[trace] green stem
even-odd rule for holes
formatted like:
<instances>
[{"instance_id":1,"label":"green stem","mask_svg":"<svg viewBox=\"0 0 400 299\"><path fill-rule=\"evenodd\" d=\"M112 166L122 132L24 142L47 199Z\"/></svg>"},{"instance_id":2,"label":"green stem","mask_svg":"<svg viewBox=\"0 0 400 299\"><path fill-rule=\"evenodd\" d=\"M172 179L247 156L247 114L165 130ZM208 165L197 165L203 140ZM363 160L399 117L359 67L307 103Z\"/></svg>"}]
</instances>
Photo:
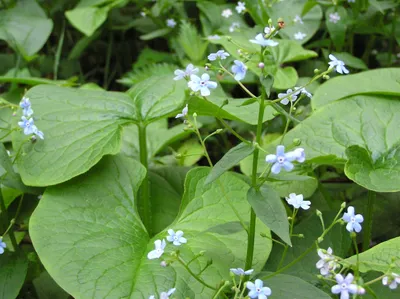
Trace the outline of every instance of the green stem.
<instances>
[{"instance_id":1,"label":"green stem","mask_svg":"<svg viewBox=\"0 0 400 299\"><path fill-rule=\"evenodd\" d=\"M196 117L194 117L194 122L195 132L198 137L200 142L203 149L204 154L211 168L212 166L213 168L213 164L208 153L206 146L203 139L202 138L200 132L198 128Z\"/></svg>"},{"instance_id":2,"label":"green stem","mask_svg":"<svg viewBox=\"0 0 400 299\"><path fill-rule=\"evenodd\" d=\"M220 293L222 292L225 287L229 285L229 282L226 281L217 291L215 295L214 294L213 299L217 299Z\"/></svg>"},{"instance_id":3,"label":"green stem","mask_svg":"<svg viewBox=\"0 0 400 299\"><path fill-rule=\"evenodd\" d=\"M365 251L369 248L371 240L371 236L373 217L374 205L376 197L376 193L373 191L369 190L368 193L368 200L367 205L364 212L365 217L365 221L363 239L363 244L362 248L364 252Z\"/></svg>"},{"instance_id":4,"label":"green stem","mask_svg":"<svg viewBox=\"0 0 400 299\"><path fill-rule=\"evenodd\" d=\"M63 45L64 41L65 29L65 19L63 19L62 31L61 32L60 38L58 43L56 52L54 65L53 70L53 79L56 80L57 80L58 76L59 63L60 61L62 50Z\"/></svg>"},{"instance_id":5,"label":"green stem","mask_svg":"<svg viewBox=\"0 0 400 299\"><path fill-rule=\"evenodd\" d=\"M141 216L144 224L150 236L151 234L151 207L149 189L148 165L147 141L146 132L146 125L141 124L138 126L139 132L140 159L141 164L146 168L146 175L144 179L140 188L140 197L139 199L141 204L139 206L142 210Z\"/></svg>"},{"instance_id":6,"label":"green stem","mask_svg":"<svg viewBox=\"0 0 400 299\"><path fill-rule=\"evenodd\" d=\"M293 233L294 221L297 213L297 209L293 209L291 220L290 229L290 237L291 237ZM278 265L277 270L281 267L285 260L288 249L288 245L286 244L285 243L285 247L280 261Z\"/></svg>"},{"instance_id":7,"label":"green stem","mask_svg":"<svg viewBox=\"0 0 400 299\"><path fill-rule=\"evenodd\" d=\"M107 47L106 61L104 74L103 83L103 88L106 89L108 88L108 83L110 64L113 47L113 34L111 29L110 31L109 36L108 49Z\"/></svg>"},{"instance_id":8,"label":"green stem","mask_svg":"<svg viewBox=\"0 0 400 299\"><path fill-rule=\"evenodd\" d=\"M355 233L352 237L353 244L356 252L357 263L356 265L355 276L358 277L359 277L359 253L358 246L356 238L356 237Z\"/></svg>"},{"instance_id":9,"label":"green stem","mask_svg":"<svg viewBox=\"0 0 400 299\"><path fill-rule=\"evenodd\" d=\"M253 98L257 98L257 96L256 96L252 93L239 81L236 82L241 86L241 87L249 96ZM220 66L222 69L223 70L233 78L236 77L224 67L220 61Z\"/></svg>"},{"instance_id":10,"label":"green stem","mask_svg":"<svg viewBox=\"0 0 400 299\"><path fill-rule=\"evenodd\" d=\"M245 139L241 136L233 129L221 118L217 118L225 128L229 131L241 141L247 144L251 144L250 143L249 141Z\"/></svg>"},{"instance_id":11,"label":"green stem","mask_svg":"<svg viewBox=\"0 0 400 299\"><path fill-rule=\"evenodd\" d=\"M194 273L186 264L184 260L180 257L178 255L178 262L188 271L190 275L200 283L209 288L213 290L217 290L218 289L208 284Z\"/></svg>"},{"instance_id":12,"label":"green stem","mask_svg":"<svg viewBox=\"0 0 400 299\"><path fill-rule=\"evenodd\" d=\"M255 233L256 223L256 216L253 208L251 208L250 219L250 224L248 237L247 252L246 260L245 269L251 269L252 265L254 250ZM261 143L261 139L263 123L264 111L264 99L265 95L263 90L263 95L259 102L259 108L257 128L256 135L256 141L259 145ZM257 188L257 173L259 152L259 148L256 147L253 153L252 177L252 184L253 188Z\"/></svg>"},{"instance_id":13,"label":"green stem","mask_svg":"<svg viewBox=\"0 0 400 299\"><path fill-rule=\"evenodd\" d=\"M4 215L3 218L6 225L9 223L9 219L6 207L5 206L4 200L3 197L2 192L0 192L0 209L2 214ZM18 249L18 247L14 233L13 227L13 223L10 223L10 224L7 229L6 232L8 232L12 245L15 251L19 250Z\"/></svg>"},{"instance_id":14,"label":"green stem","mask_svg":"<svg viewBox=\"0 0 400 299\"><path fill-rule=\"evenodd\" d=\"M394 53L394 38L396 30L396 22L397 24L396 15L396 9L393 10L393 15L391 31L389 43L388 56L388 66L392 65L391 64L392 56L393 51Z\"/></svg>"}]
</instances>

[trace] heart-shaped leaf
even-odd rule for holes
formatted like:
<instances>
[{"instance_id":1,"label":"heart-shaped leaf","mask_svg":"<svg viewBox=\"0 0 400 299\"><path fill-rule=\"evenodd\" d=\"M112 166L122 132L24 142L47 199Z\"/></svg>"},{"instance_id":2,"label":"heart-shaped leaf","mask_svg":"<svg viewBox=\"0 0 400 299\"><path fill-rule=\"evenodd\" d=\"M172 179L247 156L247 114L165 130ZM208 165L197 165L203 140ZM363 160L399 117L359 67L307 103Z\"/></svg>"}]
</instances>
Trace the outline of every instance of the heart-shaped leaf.
<instances>
[{"instance_id":1,"label":"heart-shaped leaf","mask_svg":"<svg viewBox=\"0 0 400 299\"><path fill-rule=\"evenodd\" d=\"M228 173L224 175L212 184L204 188L204 182L209 172L209 168L195 168L188 173L185 184L185 191L178 217L169 228L184 231L187 243L177 247L169 242L161 259L147 260L147 253L154 249L154 240L165 238L167 228L157 235L150 239L138 215L135 205L137 191L145 173L145 169L133 159L119 155L104 157L99 164L85 174L56 187L48 187L31 218L30 230L33 243L44 265L50 274L60 286L76 298L106 297L115 298L148 298L150 295L160 293L174 287L178 290L173 294L180 298L202 296L209 298L216 292L195 281L177 261L166 267L160 267L160 261L172 259L170 253L179 249L179 256L187 262L204 249L204 255L191 263L190 268L197 273L212 259L212 263L200 276L208 285L215 286L223 279L229 279L229 267L241 267L245 264L247 232L243 229L223 234L211 230L228 222L238 222L245 223L249 216L250 207L246 200L248 185L238 177ZM260 238L259 234L268 230L262 223L257 222L254 269L260 270L268 257L271 247L271 241L267 238Z\"/></svg>"}]
</instances>

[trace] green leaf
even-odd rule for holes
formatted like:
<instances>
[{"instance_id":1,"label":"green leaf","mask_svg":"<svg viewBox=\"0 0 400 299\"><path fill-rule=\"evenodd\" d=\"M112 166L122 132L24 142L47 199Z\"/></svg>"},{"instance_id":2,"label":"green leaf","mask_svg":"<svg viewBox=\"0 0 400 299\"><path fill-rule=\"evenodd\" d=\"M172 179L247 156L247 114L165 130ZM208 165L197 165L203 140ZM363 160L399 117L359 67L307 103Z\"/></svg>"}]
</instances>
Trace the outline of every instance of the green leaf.
<instances>
[{"instance_id":1,"label":"green leaf","mask_svg":"<svg viewBox=\"0 0 400 299\"><path fill-rule=\"evenodd\" d=\"M189 60L196 64L204 60L205 52L207 48L207 44L198 33L195 27L189 23L184 20L180 25L180 31L177 40L180 46L184 51L187 56L188 56Z\"/></svg>"},{"instance_id":2,"label":"green leaf","mask_svg":"<svg viewBox=\"0 0 400 299\"><path fill-rule=\"evenodd\" d=\"M265 286L268 286L272 291L272 296L279 298L285 298L308 299L313 298L324 299L328 299L332 298L332 297L318 288L311 284L297 277L289 275L279 274L278 275L268 278L267 279L268 275L259 277L264 281ZM292 286L294 287L287 287Z\"/></svg>"},{"instance_id":3,"label":"green leaf","mask_svg":"<svg viewBox=\"0 0 400 299\"><path fill-rule=\"evenodd\" d=\"M143 67L137 68L125 74L121 79L117 80L117 82L127 86L131 87L136 84L149 78L155 76L166 75L173 74L178 67L174 64L162 63L150 63Z\"/></svg>"},{"instance_id":4,"label":"green leaf","mask_svg":"<svg viewBox=\"0 0 400 299\"><path fill-rule=\"evenodd\" d=\"M160 76L154 76L137 84L127 92L131 97L137 111L130 117L139 122L149 123L164 117L167 116L176 116L177 107L182 107L185 99L185 90L187 87L187 83L183 80L177 81L173 80L173 74Z\"/></svg>"},{"instance_id":5,"label":"green leaf","mask_svg":"<svg viewBox=\"0 0 400 299\"><path fill-rule=\"evenodd\" d=\"M316 57L319 55L315 52L310 50L305 49L295 41L287 40L279 40L279 45L270 49L274 57L278 64L288 63L291 62L300 61Z\"/></svg>"},{"instance_id":6,"label":"green leaf","mask_svg":"<svg viewBox=\"0 0 400 299\"><path fill-rule=\"evenodd\" d=\"M69 298L69 294L64 291L52 278L48 273L47 271L44 271L36 278L32 281L35 288L36 294L38 295L38 299L67 299Z\"/></svg>"},{"instance_id":7,"label":"green leaf","mask_svg":"<svg viewBox=\"0 0 400 299\"><path fill-rule=\"evenodd\" d=\"M13 48L21 54L28 60L41 49L49 37L53 27L53 21L47 17L43 9L38 5L36 1L26 0L16 1L16 5L12 8L0 11L0 39L4 40Z\"/></svg>"},{"instance_id":8,"label":"green leaf","mask_svg":"<svg viewBox=\"0 0 400 299\"><path fill-rule=\"evenodd\" d=\"M257 118L259 106L257 102L253 102L252 104L249 104L249 99L229 99L227 97L214 96L212 95L206 99L198 97L191 98L189 106L189 111L195 111L199 115L206 115L213 116L226 119L235 120L243 122L254 125L257 124ZM274 118L273 114L274 110L268 105L265 109L263 122ZM224 105L224 103L227 99L230 100L228 104ZM242 107L243 104L247 104L245 108Z\"/></svg>"},{"instance_id":9,"label":"green leaf","mask_svg":"<svg viewBox=\"0 0 400 299\"><path fill-rule=\"evenodd\" d=\"M189 139L181 145L177 151L177 154L181 156L178 160L178 165L183 166L192 166L195 164L203 157L204 153L203 147L201 145L196 139Z\"/></svg>"},{"instance_id":10,"label":"green leaf","mask_svg":"<svg viewBox=\"0 0 400 299\"><path fill-rule=\"evenodd\" d=\"M295 85L298 80L298 78L297 71L292 67L287 67L283 68L278 68L275 74L274 81L274 88L279 89L286 89Z\"/></svg>"},{"instance_id":11,"label":"green leaf","mask_svg":"<svg viewBox=\"0 0 400 299\"><path fill-rule=\"evenodd\" d=\"M242 142L229 150L214 166L212 169L205 182L206 185L211 183L221 176L224 173L233 167L239 164L239 162L245 158L253 153L255 148L254 148L253 144L246 143Z\"/></svg>"},{"instance_id":12,"label":"green leaf","mask_svg":"<svg viewBox=\"0 0 400 299\"><path fill-rule=\"evenodd\" d=\"M85 7L78 7L71 10L65 12L65 14L70 23L77 29L83 33L87 36L91 36L107 19L108 12L111 8L109 6L99 7L94 7L89 6Z\"/></svg>"},{"instance_id":13,"label":"green leaf","mask_svg":"<svg viewBox=\"0 0 400 299\"><path fill-rule=\"evenodd\" d=\"M344 45L347 27L347 12L345 8L341 6L331 6L326 10L325 15L326 22L325 23L331 38L336 48L340 51ZM340 16L340 20L335 23L330 21L330 14L333 14L336 13Z\"/></svg>"},{"instance_id":14,"label":"green leaf","mask_svg":"<svg viewBox=\"0 0 400 299\"><path fill-rule=\"evenodd\" d=\"M89 46L92 42L96 40L100 37L101 33L102 32L98 31L91 34L93 35L88 36L84 36L77 42L75 44L70 52L69 52L68 56L68 60L70 60L79 59L84 52Z\"/></svg>"},{"instance_id":15,"label":"green leaf","mask_svg":"<svg viewBox=\"0 0 400 299\"><path fill-rule=\"evenodd\" d=\"M317 188L318 184L318 180L316 178L305 175L292 174L294 173L286 173L280 174L276 181L272 175L271 181L267 181L266 184L274 189L278 193L280 197L287 197L291 193L302 194L306 198L310 197L314 193Z\"/></svg>"},{"instance_id":16,"label":"green leaf","mask_svg":"<svg viewBox=\"0 0 400 299\"><path fill-rule=\"evenodd\" d=\"M151 231L154 233L158 233L163 230L174 221L178 213L182 196L184 192L184 182L186 174L190 168L184 167L161 167L159 168L152 168L149 170L150 194L151 203L152 227Z\"/></svg>"},{"instance_id":17,"label":"green leaf","mask_svg":"<svg viewBox=\"0 0 400 299\"><path fill-rule=\"evenodd\" d=\"M381 243L364 252L359 255L359 271L364 272L373 271L377 271L385 273L390 269L391 272L398 273L400 272L400 236ZM357 262L357 257L353 256L349 258L344 260L344 264L348 267L349 262L354 268Z\"/></svg>"},{"instance_id":18,"label":"green leaf","mask_svg":"<svg viewBox=\"0 0 400 299\"><path fill-rule=\"evenodd\" d=\"M400 68L388 68L382 69L372 70L352 75L341 76L331 79L319 87L314 94L312 101L312 105L314 109L319 108L334 101L337 101L353 95L368 94L379 94L400 96Z\"/></svg>"},{"instance_id":19,"label":"green leaf","mask_svg":"<svg viewBox=\"0 0 400 299\"><path fill-rule=\"evenodd\" d=\"M28 262L25 256L21 251L15 252L5 251L0 257L0 293L2 299L16 299L24 282L28 267Z\"/></svg>"},{"instance_id":20,"label":"green leaf","mask_svg":"<svg viewBox=\"0 0 400 299\"><path fill-rule=\"evenodd\" d=\"M140 39L143 40L151 40L160 37L164 36L171 32L173 30L170 28L160 28L162 29L158 29L146 34L140 36Z\"/></svg>"},{"instance_id":21,"label":"green leaf","mask_svg":"<svg viewBox=\"0 0 400 299\"><path fill-rule=\"evenodd\" d=\"M45 139L34 143L28 142L22 132L14 132L13 137L13 146L16 151L22 146L21 153L17 160L18 166L23 182L28 185L37 186L44 186L57 184L85 172L98 162L103 155L119 153L121 138L120 126L125 123L135 111L131 99L128 95L121 93L79 89L64 88L47 85L39 85L29 90L25 96L30 98L35 114L35 125L44 133Z\"/></svg>"},{"instance_id":22,"label":"green leaf","mask_svg":"<svg viewBox=\"0 0 400 299\"><path fill-rule=\"evenodd\" d=\"M252 188L248 191L247 198L248 202L249 202L258 218L270 229L282 239L286 243L291 246L292 245L290 236L289 231L289 224L285 208L279 196L273 189L266 186L262 186L259 191Z\"/></svg>"},{"instance_id":23,"label":"green leaf","mask_svg":"<svg viewBox=\"0 0 400 299\"><path fill-rule=\"evenodd\" d=\"M86 174L61 185L47 188L30 221L30 231L34 246L48 272L62 288L76 298L148 298L148 296L173 287L177 289L175 295L180 298L202 296L209 299L216 291L205 288L191 277L178 263L173 263L167 267L160 267L160 261L171 257L170 253L178 248L169 243L162 258L158 260L147 260L147 253L154 249L154 240L167 237L166 229L162 232L150 239L138 215L135 205L137 189L145 175L145 169L136 161L121 155L104 157L101 162ZM225 174L214 184L204 188L204 182L209 172L209 168L198 168L190 171L187 175L185 183L185 192L178 217L169 228L176 230L182 229L189 242L179 248L181 257L187 262L201 251L205 249L205 255L189 265L196 274L207 264L207 260L211 258L214 263L199 276L213 286L223 279L229 279L229 267L238 267L245 262L247 233L244 229L232 234L223 235L211 232L210 228L226 223L248 218L250 207L246 201L247 184L233 174ZM260 221L257 225L254 269L259 272L267 258L272 245L269 239L259 237L260 232L269 231Z\"/></svg>"},{"instance_id":24,"label":"green leaf","mask_svg":"<svg viewBox=\"0 0 400 299\"><path fill-rule=\"evenodd\" d=\"M264 89L268 97L270 96L271 89L274 83L274 77L271 75L267 75L265 76L261 76L260 78L260 82ZM256 100L254 99L253 99L254 101Z\"/></svg>"},{"instance_id":25,"label":"green leaf","mask_svg":"<svg viewBox=\"0 0 400 299\"><path fill-rule=\"evenodd\" d=\"M339 60L343 61L345 64L345 65L355 69L366 70L368 69L368 67L363 60L354 56L349 53L345 52L337 53L339 52L333 52L332 54ZM327 58L328 54L329 56L328 52L323 50L324 54ZM326 56L325 54L326 52Z\"/></svg>"},{"instance_id":26,"label":"green leaf","mask_svg":"<svg viewBox=\"0 0 400 299\"><path fill-rule=\"evenodd\" d=\"M221 14L219 6L213 2L209 1L203 1L201 2L196 2L196 4L199 9L207 18L207 19L211 24L213 29L217 29L221 26L222 22Z\"/></svg>"},{"instance_id":27,"label":"green leaf","mask_svg":"<svg viewBox=\"0 0 400 299\"><path fill-rule=\"evenodd\" d=\"M356 145L350 147L346 149L346 153L348 160L345 166L345 172L348 178L353 180L360 185L370 190L381 192L394 192L400 190L400 184L399 180L400 172L400 143L390 148L387 152L383 153L378 157L374 159L366 149Z\"/></svg>"},{"instance_id":28,"label":"green leaf","mask_svg":"<svg viewBox=\"0 0 400 299\"><path fill-rule=\"evenodd\" d=\"M285 26L284 30L280 30L279 35L284 38L293 40L297 44L301 43L302 44L310 40L317 31L319 29L322 17L322 10L320 6L315 4L304 12L303 9L310 1L304 0L293 0L289 1L283 1L276 3L270 8L267 9L271 19L275 21L279 18L283 18L285 21ZM294 39L294 34L300 31L300 32L307 34L303 40L299 41ZM294 20L297 15L301 17L303 23L295 22Z\"/></svg>"}]
</instances>

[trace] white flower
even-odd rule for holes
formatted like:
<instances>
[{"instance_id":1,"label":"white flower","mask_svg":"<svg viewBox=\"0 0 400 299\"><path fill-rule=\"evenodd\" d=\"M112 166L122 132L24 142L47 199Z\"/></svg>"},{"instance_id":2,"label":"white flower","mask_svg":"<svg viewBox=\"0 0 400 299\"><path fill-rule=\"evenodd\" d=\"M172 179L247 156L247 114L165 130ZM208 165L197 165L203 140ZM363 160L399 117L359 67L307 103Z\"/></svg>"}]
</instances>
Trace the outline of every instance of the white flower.
<instances>
[{"instance_id":1,"label":"white flower","mask_svg":"<svg viewBox=\"0 0 400 299\"><path fill-rule=\"evenodd\" d=\"M233 32L237 29L240 28L240 23L238 22L233 22L229 28L229 32Z\"/></svg>"},{"instance_id":2,"label":"white flower","mask_svg":"<svg viewBox=\"0 0 400 299\"><path fill-rule=\"evenodd\" d=\"M175 118L182 118L186 117L186 116L188 113L188 104L186 104L186 106L182 109L182 113L178 113Z\"/></svg>"},{"instance_id":3,"label":"white flower","mask_svg":"<svg viewBox=\"0 0 400 299\"><path fill-rule=\"evenodd\" d=\"M140 15L144 18L146 17L146 13L143 11L139 13L141 14Z\"/></svg>"},{"instance_id":4,"label":"white flower","mask_svg":"<svg viewBox=\"0 0 400 299\"><path fill-rule=\"evenodd\" d=\"M293 20L295 23L300 22L298 23L303 24L303 22L302 18L298 15L297 14Z\"/></svg>"},{"instance_id":5,"label":"white flower","mask_svg":"<svg viewBox=\"0 0 400 299\"><path fill-rule=\"evenodd\" d=\"M338 265L336 262L335 257L332 255L333 251L330 247L326 251L321 249L318 250L318 254L321 259L316 263L316 268L320 270L320 274L324 276L328 276L331 272L335 270Z\"/></svg>"},{"instance_id":6,"label":"white flower","mask_svg":"<svg viewBox=\"0 0 400 299\"><path fill-rule=\"evenodd\" d=\"M362 230L360 223L364 222L362 221L364 220L362 215L360 214L355 215L355 211L354 207L350 206L349 206L347 210L347 213L345 212L342 218L345 222L347 222L346 228L349 232L353 232L354 231L358 233Z\"/></svg>"},{"instance_id":7,"label":"white flower","mask_svg":"<svg viewBox=\"0 0 400 299\"><path fill-rule=\"evenodd\" d=\"M211 35L207 37L209 40L218 40L222 38L218 35Z\"/></svg>"},{"instance_id":8,"label":"white flower","mask_svg":"<svg viewBox=\"0 0 400 299\"><path fill-rule=\"evenodd\" d=\"M246 271L241 268L232 268L231 267L230 272L234 273L234 274L239 276L244 275L251 275L254 270L252 269L246 270Z\"/></svg>"},{"instance_id":9,"label":"white flower","mask_svg":"<svg viewBox=\"0 0 400 299\"><path fill-rule=\"evenodd\" d=\"M240 2L240 0L237 4L236 8L235 8L236 10L239 14L246 10L245 4L244 2Z\"/></svg>"},{"instance_id":10,"label":"white flower","mask_svg":"<svg viewBox=\"0 0 400 299\"><path fill-rule=\"evenodd\" d=\"M160 258L163 253L164 253L164 248L165 250L166 244L165 239L161 240L157 240L154 242L155 248L155 249L149 252L147 256L148 259L156 259Z\"/></svg>"},{"instance_id":11,"label":"white flower","mask_svg":"<svg viewBox=\"0 0 400 299\"><path fill-rule=\"evenodd\" d=\"M293 102L297 100L297 94L299 93L293 93L293 90L291 89L289 89L285 92L287 93L280 93L278 94L278 98L283 98L280 102L281 104L286 105L290 102ZM292 95L289 95L290 94Z\"/></svg>"},{"instance_id":12,"label":"white flower","mask_svg":"<svg viewBox=\"0 0 400 299\"><path fill-rule=\"evenodd\" d=\"M169 236L167 236L167 240L170 242L174 242L172 243L176 246L180 246L183 243L187 243L187 239L183 237L184 232L180 230L178 230L175 234L174 230L170 229L168 231Z\"/></svg>"},{"instance_id":13,"label":"white flower","mask_svg":"<svg viewBox=\"0 0 400 299\"><path fill-rule=\"evenodd\" d=\"M254 43L263 46L277 46L278 44L278 42L276 42L270 39L265 39L262 33L260 33L254 38L256 39L248 40L252 43Z\"/></svg>"},{"instance_id":14,"label":"white flower","mask_svg":"<svg viewBox=\"0 0 400 299\"><path fill-rule=\"evenodd\" d=\"M350 72L345 68L345 64L343 61L339 60L334 56L331 54L329 54L329 59L332 61L328 62L330 68L332 68L336 67L336 72L340 73L341 74L347 74Z\"/></svg>"},{"instance_id":15,"label":"white flower","mask_svg":"<svg viewBox=\"0 0 400 299\"><path fill-rule=\"evenodd\" d=\"M297 40L303 40L306 36L306 34L299 31L300 32L298 32L294 34L294 38Z\"/></svg>"},{"instance_id":16,"label":"white flower","mask_svg":"<svg viewBox=\"0 0 400 299\"><path fill-rule=\"evenodd\" d=\"M348 3L355 3L357 1L355 0L348 0Z\"/></svg>"},{"instance_id":17,"label":"white flower","mask_svg":"<svg viewBox=\"0 0 400 299\"><path fill-rule=\"evenodd\" d=\"M173 28L175 27L177 23L176 22L174 19L167 19L166 23L168 27Z\"/></svg>"},{"instance_id":18,"label":"white flower","mask_svg":"<svg viewBox=\"0 0 400 299\"><path fill-rule=\"evenodd\" d=\"M233 14L231 9L226 9L224 10L223 10L221 15L226 18L229 18Z\"/></svg>"},{"instance_id":19,"label":"white flower","mask_svg":"<svg viewBox=\"0 0 400 299\"><path fill-rule=\"evenodd\" d=\"M354 294L358 293L358 286L355 284L351 284L353 281L354 277L350 272L345 278L340 274L336 274L335 278L338 284L332 287L331 290L333 294L339 294L340 292L340 299L348 299L350 298L349 293Z\"/></svg>"},{"instance_id":20,"label":"white flower","mask_svg":"<svg viewBox=\"0 0 400 299\"><path fill-rule=\"evenodd\" d=\"M215 61L218 57L219 58L222 60L226 59L226 58L231 55L223 50L220 50L215 53L212 53L208 55L208 59L211 61Z\"/></svg>"},{"instance_id":21,"label":"white flower","mask_svg":"<svg viewBox=\"0 0 400 299\"><path fill-rule=\"evenodd\" d=\"M335 24L339 21L340 21L341 18L340 15L337 12L329 14L329 21Z\"/></svg>"},{"instance_id":22,"label":"white flower","mask_svg":"<svg viewBox=\"0 0 400 299\"><path fill-rule=\"evenodd\" d=\"M296 92L297 91L295 94L296 96L300 94L300 93L305 95L310 98L312 97L312 94L309 92L303 87L296 87L294 88Z\"/></svg>"},{"instance_id":23,"label":"white flower","mask_svg":"<svg viewBox=\"0 0 400 299\"><path fill-rule=\"evenodd\" d=\"M265 35L270 35L271 33L275 33L272 36L272 37L276 35L277 35L278 31L276 30L274 26L270 27L269 28L268 26L264 28L264 31Z\"/></svg>"},{"instance_id":24,"label":"white flower","mask_svg":"<svg viewBox=\"0 0 400 299\"><path fill-rule=\"evenodd\" d=\"M389 288L392 289L392 290L397 288L398 284L400 284L400 277L399 275L395 273L391 273L391 274L382 278L382 284L386 286L387 285L389 285Z\"/></svg>"},{"instance_id":25,"label":"white flower","mask_svg":"<svg viewBox=\"0 0 400 299\"><path fill-rule=\"evenodd\" d=\"M271 168L271 172L275 174L279 174L281 170L281 168L283 168L287 171L289 171L293 170L294 166L291 162L295 161L295 160L301 163L305 161L305 156L304 149L300 148L297 149L293 151L286 153L285 152L285 147L282 145L278 145L276 149L276 154L271 154L267 155L265 159L267 163L273 163L272 167Z\"/></svg>"},{"instance_id":26,"label":"white flower","mask_svg":"<svg viewBox=\"0 0 400 299\"><path fill-rule=\"evenodd\" d=\"M234 60L234 64L231 69L233 74L235 75L234 78L235 80L239 81L245 78L247 70L247 66L242 62L238 60Z\"/></svg>"},{"instance_id":27,"label":"white flower","mask_svg":"<svg viewBox=\"0 0 400 299\"><path fill-rule=\"evenodd\" d=\"M302 194L296 195L295 193L291 193L290 192L289 197L286 197L286 201L287 201L290 206L291 204L294 208L298 209L301 208L305 210L307 210L310 208L311 202L309 201L305 201L303 200L303 196Z\"/></svg>"},{"instance_id":28,"label":"white flower","mask_svg":"<svg viewBox=\"0 0 400 299\"><path fill-rule=\"evenodd\" d=\"M186 78L184 77L189 78L192 74L196 74L198 72L198 68L194 68L193 64L188 64L185 71L179 70L180 69L175 70L174 74L177 76L173 78L175 79L173 80L180 80Z\"/></svg>"},{"instance_id":29,"label":"white flower","mask_svg":"<svg viewBox=\"0 0 400 299\"><path fill-rule=\"evenodd\" d=\"M209 96L210 92L209 88L214 89L217 87L217 83L212 81L209 81L210 77L207 73L204 73L201 77L201 78L196 75L191 75L191 81L188 82L188 86L191 90L195 92L200 91L201 95L204 96Z\"/></svg>"}]
</instances>

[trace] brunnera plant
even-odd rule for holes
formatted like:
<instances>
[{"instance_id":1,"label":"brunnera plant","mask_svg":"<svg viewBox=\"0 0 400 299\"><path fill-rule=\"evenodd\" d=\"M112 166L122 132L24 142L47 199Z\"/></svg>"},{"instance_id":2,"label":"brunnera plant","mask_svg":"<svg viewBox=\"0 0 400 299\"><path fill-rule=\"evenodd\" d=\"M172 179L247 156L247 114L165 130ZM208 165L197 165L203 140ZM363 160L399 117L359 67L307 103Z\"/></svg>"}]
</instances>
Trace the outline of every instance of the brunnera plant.
<instances>
[{"instance_id":1,"label":"brunnera plant","mask_svg":"<svg viewBox=\"0 0 400 299\"><path fill-rule=\"evenodd\" d=\"M231 23L226 34L211 33L206 40L215 47L208 53L199 46L204 55L187 55L191 60L167 74L157 73L136 83L127 92L112 92L99 88L67 87L68 82L33 80L35 86L26 91L18 104L3 99L0 107L13 111L14 116L3 138L11 143L12 147L1 146L1 184L0 205L4 228L0 242L0 287L8 298L16 297L27 273L29 257L22 249L15 225L26 197L40 197L39 202L29 219L29 237L43 266L58 285L74 298L320 298L379 297L373 287L380 284L394 290L400 282L399 237L384 241L371 248L372 219L377 193L400 191L398 176L400 172L400 136L395 129L400 125L395 113L400 110L398 82L400 71L394 67L351 74L351 68L335 53L327 53L328 63L308 74L309 79L299 85L296 68L283 64L317 57L318 53L301 47L301 43L314 29L308 26L287 38L284 20L258 22L263 13L274 15L262 10L257 15L249 1L239 1L235 8L223 7L220 17L227 19L249 13L262 28L243 28L241 23ZM318 172L324 167L329 167L368 191L368 202L362 213L356 205L334 200L321 185L324 176ZM189 168L172 166L160 167L155 158L167 145L192 135L197 139L196 156L203 157L208 165ZM87 29L81 21L80 13L107 14L112 8L125 5L122 0L99 7L81 6L67 12L67 17L76 29L91 36L102 22ZM343 14L342 6L326 9L327 28L338 49L344 45L339 31ZM217 161L209 152L210 141L217 136L230 134L236 143ZM304 25L308 11L312 17L321 13L311 2L304 13L294 17L293 22ZM178 20L171 16L153 36L166 34L178 26ZM19 202L14 214L9 209L9 196L6 188L18 190ZM225 89L225 81L238 88L245 97L233 99ZM233 126L232 121L254 126L252 138ZM207 133L202 129L204 117L216 119L218 127ZM278 133L272 127L277 117L281 119L284 129ZM156 18L156 12L142 9L142 18ZM167 118L182 123L170 128L163 123ZM303 116L304 103L311 103L310 115ZM321 193L325 203L310 198L317 192ZM312 94L310 89L316 82L322 83ZM175 158L182 159L191 155L177 153ZM241 173L230 171L239 165Z\"/></svg>"}]
</instances>

